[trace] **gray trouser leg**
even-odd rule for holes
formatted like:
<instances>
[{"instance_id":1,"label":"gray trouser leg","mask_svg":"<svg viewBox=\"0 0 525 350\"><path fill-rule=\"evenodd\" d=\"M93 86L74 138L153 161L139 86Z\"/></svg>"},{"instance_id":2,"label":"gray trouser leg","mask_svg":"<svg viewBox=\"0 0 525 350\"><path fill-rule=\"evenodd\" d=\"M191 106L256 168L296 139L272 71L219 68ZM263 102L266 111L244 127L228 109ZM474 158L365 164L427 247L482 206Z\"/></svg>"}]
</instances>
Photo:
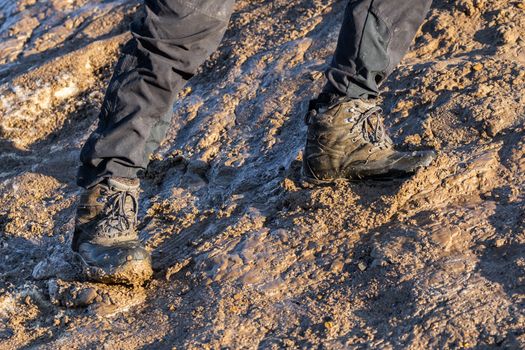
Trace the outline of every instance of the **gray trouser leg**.
<instances>
[{"instance_id":1,"label":"gray trouser leg","mask_svg":"<svg viewBox=\"0 0 525 350\"><path fill-rule=\"evenodd\" d=\"M423 22L431 4L432 0L350 0L345 12L344 21L339 35L338 44L330 68L325 72L329 82L323 91L336 92L352 98L370 98L378 95L380 85L399 63L408 49L417 31Z\"/></svg>"},{"instance_id":2,"label":"gray trouser leg","mask_svg":"<svg viewBox=\"0 0 525 350\"><path fill-rule=\"evenodd\" d=\"M227 27L234 0L145 0L142 8L144 15L140 21L132 25L131 30L133 37L124 47L108 87L99 118L98 128L89 138L81 152L81 166L78 173L77 182L80 186L87 187L95 184L104 178L117 176L133 178L137 176L137 172L147 166L149 155L158 145L164 136L169 125L175 95L192 76L197 69L218 46Z\"/></svg>"}]
</instances>

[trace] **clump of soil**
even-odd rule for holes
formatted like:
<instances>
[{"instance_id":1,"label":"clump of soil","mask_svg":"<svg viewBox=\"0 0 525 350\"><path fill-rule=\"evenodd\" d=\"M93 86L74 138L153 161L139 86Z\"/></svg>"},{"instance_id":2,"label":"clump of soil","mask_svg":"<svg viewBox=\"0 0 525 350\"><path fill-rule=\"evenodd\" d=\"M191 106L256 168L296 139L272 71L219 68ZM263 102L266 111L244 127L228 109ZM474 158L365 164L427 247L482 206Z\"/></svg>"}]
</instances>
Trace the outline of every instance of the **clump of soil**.
<instances>
[{"instance_id":1,"label":"clump of soil","mask_svg":"<svg viewBox=\"0 0 525 350\"><path fill-rule=\"evenodd\" d=\"M405 149L435 148L439 154L435 162L406 181L341 183L317 188L300 181L300 164L306 129L303 118L308 100L323 86L323 73L334 49L345 3L325 0L238 2L223 44L178 97L170 132L142 178L139 234L153 254L154 278L139 288L83 282L69 252L78 188L74 185L80 147L95 126L98 108L121 45L130 37L125 31L137 8L138 1L94 0L0 1L0 331L0 348L117 348L136 349L183 348L444 348L525 347L525 201L523 192L525 180L525 13L522 1L436 0L407 57L386 84L381 101L393 139Z\"/></svg>"}]
</instances>

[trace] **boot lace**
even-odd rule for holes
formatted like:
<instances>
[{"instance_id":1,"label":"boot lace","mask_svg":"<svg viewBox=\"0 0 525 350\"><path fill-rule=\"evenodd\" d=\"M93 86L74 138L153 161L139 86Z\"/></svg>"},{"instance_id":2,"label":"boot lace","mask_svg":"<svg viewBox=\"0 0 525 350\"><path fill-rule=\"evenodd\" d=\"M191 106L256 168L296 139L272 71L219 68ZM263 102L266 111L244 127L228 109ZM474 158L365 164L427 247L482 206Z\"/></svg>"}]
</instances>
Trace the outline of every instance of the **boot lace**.
<instances>
[{"instance_id":1,"label":"boot lace","mask_svg":"<svg viewBox=\"0 0 525 350\"><path fill-rule=\"evenodd\" d=\"M100 232L109 237L122 236L128 233L128 230L135 225L138 205L138 200L135 194L130 191L120 190L111 191L104 200L106 203L104 210L104 219L99 224ZM126 212L126 201L128 197L132 199L133 211L132 215Z\"/></svg>"},{"instance_id":2,"label":"boot lace","mask_svg":"<svg viewBox=\"0 0 525 350\"><path fill-rule=\"evenodd\" d=\"M365 113L361 114L350 131L352 134L357 128L361 128L360 129L363 139L367 142L377 146L382 146L388 143L389 139L381 117L382 109L376 106L372 108ZM348 112L353 112L349 110Z\"/></svg>"}]
</instances>

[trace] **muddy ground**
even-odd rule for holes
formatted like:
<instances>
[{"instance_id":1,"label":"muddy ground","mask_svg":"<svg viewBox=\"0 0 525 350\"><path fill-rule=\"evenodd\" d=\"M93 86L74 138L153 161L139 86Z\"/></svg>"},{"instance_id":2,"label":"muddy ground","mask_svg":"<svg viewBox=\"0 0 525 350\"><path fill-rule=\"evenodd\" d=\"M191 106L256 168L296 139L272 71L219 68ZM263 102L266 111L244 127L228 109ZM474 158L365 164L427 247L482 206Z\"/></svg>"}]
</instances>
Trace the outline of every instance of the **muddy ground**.
<instances>
[{"instance_id":1,"label":"muddy ground","mask_svg":"<svg viewBox=\"0 0 525 350\"><path fill-rule=\"evenodd\" d=\"M129 37L125 31L137 8L136 0L0 0L0 349L150 349L289 348L476 349L525 347L525 94L525 2L504 0L436 0L408 56L387 82L381 101L392 136L404 149L437 148L439 157L431 166L405 181L344 183L315 188L300 181L300 163L306 128L302 121L308 100L323 86L323 72L333 50L346 1L312 0L277 0L239 1L223 44L181 94L176 104L170 133L144 175L139 234L154 255L155 279L139 289L78 282L77 272L68 255L76 200L80 192L74 182L79 149L96 124L97 112L120 47Z\"/></svg>"}]
</instances>

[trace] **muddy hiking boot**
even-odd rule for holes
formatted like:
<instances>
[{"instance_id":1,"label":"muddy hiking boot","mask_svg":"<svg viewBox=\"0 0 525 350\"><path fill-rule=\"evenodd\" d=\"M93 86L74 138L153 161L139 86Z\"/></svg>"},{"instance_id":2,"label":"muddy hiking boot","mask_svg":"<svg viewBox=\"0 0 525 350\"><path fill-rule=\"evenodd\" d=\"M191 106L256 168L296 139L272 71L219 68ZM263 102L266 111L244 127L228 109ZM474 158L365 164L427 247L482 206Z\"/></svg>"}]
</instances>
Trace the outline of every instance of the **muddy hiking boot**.
<instances>
[{"instance_id":1,"label":"muddy hiking boot","mask_svg":"<svg viewBox=\"0 0 525 350\"><path fill-rule=\"evenodd\" d=\"M72 243L72 248L82 268L84 276L89 280L111 284L116 283L132 285L139 285L151 277L152 271L150 254L146 251L138 239L138 235L136 231L139 185L139 180L120 179L108 179L87 190L82 194L78 205L75 230Z\"/></svg>"},{"instance_id":2,"label":"muddy hiking boot","mask_svg":"<svg viewBox=\"0 0 525 350\"><path fill-rule=\"evenodd\" d=\"M307 181L314 183L327 183L340 178L353 180L362 179L390 179L408 176L413 173L419 168L428 166L436 156L434 151L424 151L406 152L396 151L392 141L387 134L381 118L382 109L370 101L359 99L345 100L328 94L322 93L319 98L310 102L310 108L305 120L308 127L307 140L303 156L303 178Z\"/></svg>"}]
</instances>

